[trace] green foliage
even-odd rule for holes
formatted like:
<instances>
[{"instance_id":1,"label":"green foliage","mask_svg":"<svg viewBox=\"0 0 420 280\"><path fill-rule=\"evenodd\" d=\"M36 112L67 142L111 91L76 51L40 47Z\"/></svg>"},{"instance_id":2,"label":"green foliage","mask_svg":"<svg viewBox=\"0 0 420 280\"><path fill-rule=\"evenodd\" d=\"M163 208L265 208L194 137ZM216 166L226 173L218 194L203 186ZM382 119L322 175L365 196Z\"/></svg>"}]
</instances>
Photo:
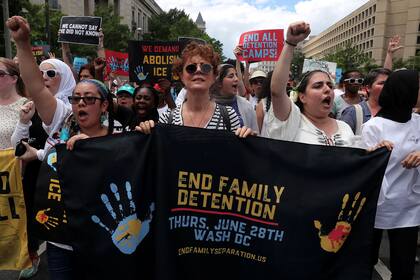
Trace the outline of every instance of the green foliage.
<instances>
[{"instance_id":1,"label":"green foliage","mask_svg":"<svg viewBox=\"0 0 420 280\"><path fill-rule=\"evenodd\" d=\"M369 68L374 66L373 62L375 61L371 58L369 58L367 54L363 53L363 51L359 50L351 44L347 44L346 46L340 47L334 52L326 55L323 59L324 60L337 63L337 67L343 69L343 72L353 69L358 69L364 71L365 68L369 69Z\"/></svg>"},{"instance_id":2,"label":"green foliage","mask_svg":"<svg viewBox=\"0 0 420 280\"><path fill-rule=\"evenodd\" d=\"M300 49L296 49L293 54L292 63L291 61L291 66L290 70L292 73L293 78L296 79L302 72L305 57L304 55Z\"/></svg>"},{"instance_id":3,"label":"green foliage","mask_svg":"<svg viewBox=\"0 0 420 280\"><path fill-rule=\"evenodd\" d=\"M407 69L420 71L420 56L413 56L405 60L401 59L403 58L395 59L393 62L393 67L394 71L396 69L405 68Z\"/></svg>"},{"instance_id":4,"label":"green foliage","mask_svg":"<svg viewBox=\"0 0 420 280\"><path fill-rule=\"evenodd\" d=\"M222 54L223 54L223 44L216 39L211 37L206 33L201 31L189 17L184 10L179 10L175 8L161 14L152 16L152 17L149 21L149 33L143 35L143 40L160 40L162 41L173 40L177 41L178 37L193 37L202 39L212 45L216 52L220 54L223 60L225 59Z\"/></svg>"}]
</instances>

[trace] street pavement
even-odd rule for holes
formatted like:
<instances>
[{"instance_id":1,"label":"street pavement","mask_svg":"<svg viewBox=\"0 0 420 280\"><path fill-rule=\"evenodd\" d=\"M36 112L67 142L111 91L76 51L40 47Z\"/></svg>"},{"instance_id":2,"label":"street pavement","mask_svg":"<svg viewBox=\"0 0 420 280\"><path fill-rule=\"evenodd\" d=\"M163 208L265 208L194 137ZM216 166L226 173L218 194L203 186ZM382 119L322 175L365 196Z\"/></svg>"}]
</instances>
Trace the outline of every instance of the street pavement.
<instances>
[{"instance_id":1,"label":"street pavement","mask_svg":"<svg viewBox=\"0 0 420 280\"><path fill-rule=\"evenodd\" d=\"M389 261L389 253L388 239L385 233L381 244L380 255L380 260L379 265L377 265L373 275L372 280L390 280ZM41 261L37 275L30 279L34 280L49 280L48 271L48 266L46 258L46 254L44 251L41 255ZM20 272L10 271L0 271L0 280L17 280ZM420 280L420 264L416 264L416 272L414 280ZM420 256L420 246L417 250L417 256ZM43 245L43 249L45 248Z\"/></svg>"}]
</instances>

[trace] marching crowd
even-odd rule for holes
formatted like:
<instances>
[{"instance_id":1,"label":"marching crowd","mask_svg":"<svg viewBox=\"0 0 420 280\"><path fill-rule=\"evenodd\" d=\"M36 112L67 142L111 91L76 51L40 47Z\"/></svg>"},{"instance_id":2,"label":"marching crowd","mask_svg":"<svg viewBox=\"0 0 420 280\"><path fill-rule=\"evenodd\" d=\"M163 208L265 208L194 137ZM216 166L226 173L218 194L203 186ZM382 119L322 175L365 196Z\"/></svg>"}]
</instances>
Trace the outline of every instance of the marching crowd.
<instances>
[{"instance_id":1,"label":"marching crowd","mask_svg":"<svg viewBox=\"0 0 420 280\"><path fill-rule=\"evenodd\" d=\"M93 63L84 65L76 75L72 65L69 45L62 43L63 61L56 58L46 59L38 65L31 51L29 23L22 17L14 16L6 22L16 46L17 54L16 61L0 57L0 149L16 148L16 153L24 164L23 183L28 215L33 217L31 213L36 180L41 162L56 143L65 143L70 151L78 140L133 130L149 134L157 123L163 123L209 129L228 130L240 137L256 136L319 145L365 148L368 152L384 146L392 152L383 180L376 213L372 266L376 263L383 230L387 230L389 235L392 279L412 279L414 274L418 226L420 222L420 192L418 188L420 157L420 116L415 112L420 104L419 75L417 71L401 69L392 72L392 54L400 48L397 36L391 40L384 68L372 70L365 75L357 69L346 71L336 86L330 74L319 69L305 73L298 82L292 79L290 71L294 50L310 33L310 25L304 22L293 23L287 28L284 47L273 71L268 73L258 70L250 73L249 62L244 69L238 58L235 65L221 63L219 55L210 46L193 43L188 44L173 65L173 71L182 80L182 89L161 78L156 83L120 84L117 78L110 77L107 86L104 82L104 69L103 34L98 47L98 57ZM52 280L79 279L76 256L69 245L48 242L47 249L50 276ZM21 278L30 278L36 271L40 259L37 255L38 241L33 238L29 227L28 241L33 267L21 272ZM238 57L243 49L239 45L233 52Z\"/></svg>"}]
</instances>

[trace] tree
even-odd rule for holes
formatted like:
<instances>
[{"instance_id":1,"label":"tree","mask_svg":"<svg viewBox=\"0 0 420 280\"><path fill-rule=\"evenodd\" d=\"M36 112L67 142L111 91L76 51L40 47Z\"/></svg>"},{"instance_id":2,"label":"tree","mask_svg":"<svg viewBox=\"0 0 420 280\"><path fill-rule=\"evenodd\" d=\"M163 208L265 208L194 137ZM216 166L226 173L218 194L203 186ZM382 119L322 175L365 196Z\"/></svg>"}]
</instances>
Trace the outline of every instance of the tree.
<instances>
[{"instance_id":1,"label":"tree","mask_svg":"<svg viewBox=\"0 0 420 280\"><path fill-rule=\"evenodd\" d=\"M296 79L302 72L304 61L305 57L301 50L302 49L295 49L292 60L291 65L290 71L292 72L293 79Z\"/></svg>"},{"instance_id":2,"label":"tree","mask_svg":"<svg viewBox=\"0 0 420 280\"><path fill-rule=\"evenodd\" d=\"M184 10L179 10L175 8L157 15L152 16L149 22L149 32L142 37L146 40L154 40L169 41L178 40L178 37L190 37L199 38L204 40L208 43L212 45L216 52L220 54L223 61L223 44L216 39L211 37L205 32L201 31L189 17Z\"/></svg>"},{"instance_id":3,"label":"tree","mask_svg":"<svg viewBox=\"0 0 420 280\"><path fill-rule=\"evenodd\" d=\"M367 65L373 65L373 59L366 54L362 52L364 51L359 50L350 43L342 47L340 47L333 52L326 55L323 59L324 60L337 63L337 67L342 68L344 72L353 69L358 69L362 70Z\"/></svg>"}]
</instances>

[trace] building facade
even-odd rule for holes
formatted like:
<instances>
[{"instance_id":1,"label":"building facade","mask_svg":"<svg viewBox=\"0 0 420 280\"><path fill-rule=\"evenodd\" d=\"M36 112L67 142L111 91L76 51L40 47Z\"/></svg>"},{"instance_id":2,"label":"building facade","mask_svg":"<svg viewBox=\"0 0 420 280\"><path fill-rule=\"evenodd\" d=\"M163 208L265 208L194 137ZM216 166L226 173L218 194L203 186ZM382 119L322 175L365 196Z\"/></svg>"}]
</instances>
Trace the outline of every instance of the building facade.
<instances>
[{"instance_id":1,"label":"building facade","mask_svg":"<svg viewBox=\"0 0 420 280\"><path fill-rule=\"evenodd\" d=\"M162 13L162 10L154 0L49 0L49 4L50 8L60 10L65 14L71 16L86 16L93 15L96 6L102 4L113 5L115 14L116 14L122 17L122 24L126 24L132 32L138 32L140 36L145 33L149 32L148 20L154 15ZM39 4L44 4L45 0L31 0L32 3Z\"/></svg>"},{"instance_id":2,"label":"building facade","mask_svg":"<svg viewBox=\"0 0 420 280\"><path fill-rule=\"evenodd\" d=\"M329 53L333 52L339 47L344 47L348 44L351 44L375 60L376 64L382 65L385 59L388 43L391 37L398 34L401 38L400 44L405 47L396 53L395 57L400 58L407 59L413 56L420 56L420 0L371 0L347 16L303 44L302 50L305 56L317 59L321 59Z\"/></svg>"}]
</instances>

